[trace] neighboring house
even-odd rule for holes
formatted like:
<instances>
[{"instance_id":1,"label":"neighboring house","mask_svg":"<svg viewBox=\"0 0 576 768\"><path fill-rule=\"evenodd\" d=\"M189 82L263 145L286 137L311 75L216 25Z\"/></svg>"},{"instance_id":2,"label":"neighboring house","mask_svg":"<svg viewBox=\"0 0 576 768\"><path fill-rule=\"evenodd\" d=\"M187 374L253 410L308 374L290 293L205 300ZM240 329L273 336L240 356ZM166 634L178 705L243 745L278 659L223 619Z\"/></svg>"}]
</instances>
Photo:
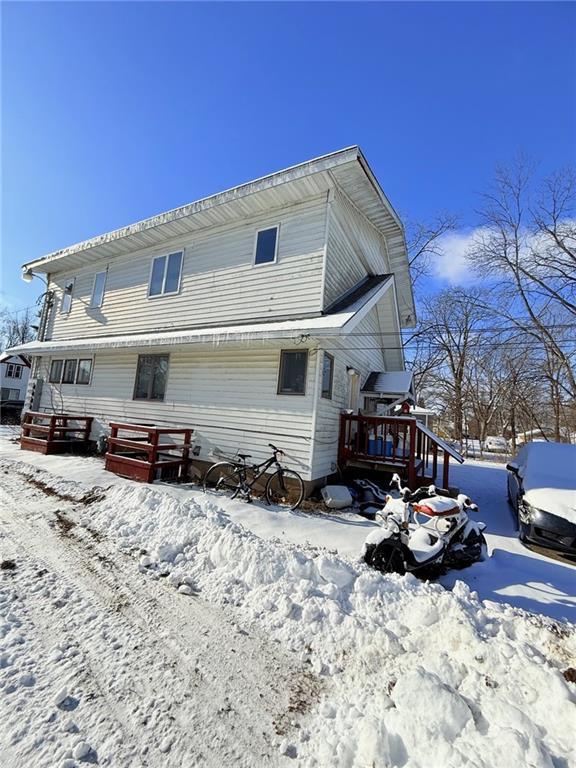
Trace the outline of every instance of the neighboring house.
<instances>
[{"instance_id":1,"label":"neighboring house","mask_svg":"<svg viewBox=\"0 0 576 768\"><path fill-rule=\"evenodd\" d=\"M0 357L0 378L1 392L0 399L2 403L10 402L17 403L21 403L25 400L30 371L30 361L23 355L2 354Z\"/></svg>"},{"instance_id":2,"label":"neighboring house","mask_svg":"<svg viewBox=\"0 0 576 768\"><path fill-rule=\"evenodd\" d=\"M27 406L44 411L62 410L95 416L94 438L114 420L194 427L200 458L208 462L214 449L232 454L241 449L258 461L269 455L269 441L286 450L287 462L307 480L323 478L336 470L341 410L364 408L363 386L378 374L404 371L401 329L414 326L415 314L403 226L357 146L321 157L28 262L23 270L46 275L50 291L40 340L12 349L35 358ZM403 376L407 391L411 388L410 376ZM403 393L389 393L394 402Z\"/></svg>"},{"instance_id":3,"label":"neighboring house","mask_svg":"<svg viewBox=\"0 0 576 768\"><path fill-rule=\"evenodd\" d=\"M0 357L0 420L4 423L18 423L26 396L30 372L30 362L24 355L3 353Z\"/></svg>"}]
</instances>

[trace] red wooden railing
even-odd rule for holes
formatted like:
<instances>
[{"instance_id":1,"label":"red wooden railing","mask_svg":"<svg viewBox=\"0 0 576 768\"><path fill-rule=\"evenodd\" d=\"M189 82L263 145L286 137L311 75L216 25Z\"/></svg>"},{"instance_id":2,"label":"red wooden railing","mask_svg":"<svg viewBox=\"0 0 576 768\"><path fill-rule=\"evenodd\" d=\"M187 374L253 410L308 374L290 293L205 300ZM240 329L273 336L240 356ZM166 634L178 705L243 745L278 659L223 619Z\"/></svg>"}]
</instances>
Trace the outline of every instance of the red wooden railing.
<instances>
[{"instance_id":1,"label":"red wooden railing","mask_svg":"<svg viewBox=\"0 0 576 768\"><path fill-rule=\"evenodd\" d=\"M51 413L28 411L24 414L22 423L21 448L47 454L67 452L71 450L83 450L87 448L93 419L92 417L63 413Z\"/></svg>"},{"instance_id":2,"label":"red wooden railing","mask_svg":"<svg viewBox=\"0 0 576 768\"><path fill-rule=\"evenodd\" d=\"M395 470L404 475L410 487L414 488L422 484L436 482L439 454L443 456L443 487L448 487L449 479L449 461L451 456L461 463L463 459L455 450L420 422L413 417L373 416L349 414L343 413L340 419L339 460L342 468L354 460L385 469Z\"/></svg>"},{"instance_id":3,"label":"red wooden railing","mask_svg":"<svg viewBox=\"0 0 576 768\"><path fill-rule=\"evenodd\" d=\"M173 428L148 425L110 422L111 435L108 440L108 451L105 458L105 469L125 477L144 482L150 483L159 478L169 479L166 470L170 470L170 479L184 479L187 471L193 430L189 428Z\"/></svg>"}]
</instances>

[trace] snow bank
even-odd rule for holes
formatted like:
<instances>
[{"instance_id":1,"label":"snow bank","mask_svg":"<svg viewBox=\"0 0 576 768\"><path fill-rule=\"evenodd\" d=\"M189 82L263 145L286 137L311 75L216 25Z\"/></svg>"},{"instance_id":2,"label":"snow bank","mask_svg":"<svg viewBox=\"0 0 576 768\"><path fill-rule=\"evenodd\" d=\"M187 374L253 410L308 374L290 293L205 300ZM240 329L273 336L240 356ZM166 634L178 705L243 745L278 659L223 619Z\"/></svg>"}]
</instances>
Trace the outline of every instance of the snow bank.
<instances>
[{"instance_id":1,"label":"snow bank","mask_svg":"<svg viewBox=\"0 0 576 768\"><path fill-rule=\"evenodd\" d=\"M438 584L421 583L412 576L383 576L357 562L321 551L262 540L230 520L209 497L184 502L144 486L116 485L107 491L105 497L79 509L80 522L108 536L119 548L132 554L143 578L166 576L184 600L197 593L205 600L232 607L241 623L254 626L299 655L323 682L321 698L279 739L279 752L297 757L302 766L361 766L421 768L472 765L476 768L518 765L547 768L576 763L574 736L576 688L565 681L561 670L575 665L576 643L573 625L548 622L506 605L481 602L462 581L449 592ZM85 498L88 488L66 482L66 494L76 498ZM61 483L47 472L32 473L46 485ZM18 471L30 474L30 468L19 464Z\"/></svg>"}]
</instances>

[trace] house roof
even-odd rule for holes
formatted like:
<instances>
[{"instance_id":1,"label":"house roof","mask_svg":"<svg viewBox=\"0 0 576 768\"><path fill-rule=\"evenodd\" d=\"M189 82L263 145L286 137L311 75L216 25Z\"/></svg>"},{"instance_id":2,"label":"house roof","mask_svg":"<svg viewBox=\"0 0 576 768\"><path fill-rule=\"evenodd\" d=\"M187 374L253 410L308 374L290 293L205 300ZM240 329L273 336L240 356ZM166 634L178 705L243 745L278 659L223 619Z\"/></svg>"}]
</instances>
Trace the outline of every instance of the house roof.
<instances>
[{"instance_id":1,"label":"house roof","mask_svg":"<svg viewBox=\"0 0 576 768\"><path fill-rule=\"evenodd\" d=\"M393 371L389 372L371 372L368 377L361 391L364 394L389 396L393 395L398 396L408 395L413 396L413 373L405 371Z\"/></svg>"},{"instance_id":2,"label":"house roof","mask_svg":"<svg viewBox=\"0 0 576 768\"><path fill-rule=\"evenodd\" d=\"M337 184L350 199L386 237L391 270L395 273L400 316L403 327L414 324L415 313L404 232L400 219L381 188L359 147L352 146L282 170L135 223L52 252L40 258L28 261L23 266L24 270L47 273L83 267L99 259L109 259L143 249L162 245L171 240L175 241L201 229L225 224L306 199L325 194Z\"/></svg>"},{"instance_id":3,"label":"house roof","mask_svg":"<svg viewBox=\"0 0 576 768\"><path fill-rule=\"evenodd\" d=\"M16 362L26 367L30 367L30 363L28 359L24 355L20 354L14 354L8 351L0 354L0 363L7 363L15 361L16 358L18 358Z\"/></svg>"},{"instance_id":4,"label":"house roof","mask_svg":"<svg viewBox=\"0 0 576 768\"><path fill-rule=\"evenodd\" d=\"M98 337L49 341L35 341L12 348L9 353L25 353L29 355L49 355L53 353L87 350L96 351L101 349L167 347L184 344L201 343L245 342L270 339L286 339L295 343L301 336L318 338L349 333L376 304L394 284L394 276L381 276L385 279L376 282L360 296L349 296L346 304L329 314L290 320L222 326L209 326L170 331L124 335L109 335Z\"/></svg>"}]
</instances>

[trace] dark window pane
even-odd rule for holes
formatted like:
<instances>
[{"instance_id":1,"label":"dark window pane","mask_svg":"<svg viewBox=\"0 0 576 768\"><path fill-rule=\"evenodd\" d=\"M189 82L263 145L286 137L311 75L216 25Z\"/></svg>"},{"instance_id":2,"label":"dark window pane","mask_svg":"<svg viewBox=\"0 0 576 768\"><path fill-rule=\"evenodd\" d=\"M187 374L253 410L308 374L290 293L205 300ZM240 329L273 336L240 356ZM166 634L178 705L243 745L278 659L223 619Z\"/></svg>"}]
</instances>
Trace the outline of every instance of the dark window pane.
<instances>
[{"instance_id":1,"label":"dark window pane","mask_svg":"<svg viewBox=\"0 0 576 768\"><path fill-rule=\"evenodd\" d=\"M60 383L62 376L63 360L53 360L51 363L49 378L49 382L54 383Z\"/></svg>"},{"instance_id":2,"label":"dark window pane","mask_svg":"<svg viewBox=\"0 0 576 768\"><path fill-rule=\"evenodd\" d=\"M92 359L83 359L78 361L77 384L89 384L90 380L91 371L92 365Z\"/></svg>"},{"instance_id":3,"label":"dark window pane","mask_svg":"<svg viewBox=\"0 0 576 768\"><path fill-rule=\"evenodd\" d=\"M334 361L332 356L324 352L323 362L322 379L322 397L330 399L332 396L333 369Z\"/></svg>"},{"instance_id":4,"label":"dark window pane","mask_svg":"<svg viewBox=\"0 0 576 768\"><path fill-rule=\"evenodd\" d=\"M62 383L74 384L75 380L77 360L73 359L74 360L66 360L64 364L64 372L63 374Z\"/></svg>"},{"instance_id":5,"label":"dark window pane","mask_svg":"<svg viewBox=\"0 0 576 768\"><path fill-rule=\"evenodd\" d=\"M166 386L168 365L168 356L158 355L148 355L144 356L139 355L134 394L134 399L148 399L163 400Z\"/></svg>"},{"instance_id":6,"label":"dark window pane","mask_svg":"<svg viewBox=\"0 0 576 768\"><path fill-rule=\"evenodd\" d=\"M151 393L150 397L154 400L163 400L166 387L168 364L168 356L156 356L154 363L154 369Z\"/></svg>"},{"instance_id":7,"label":"dark window pane","mask_svg":"<svg viewBox=\"0 0 576 768\"><path fill-rule=\"evenodd\" d=\"M279 394L305 394L305 385L307 365L307 351L282 351L281 355L280 378L278 390Z\"/></svg>"},{"instance_id":8,"label":"dark window pane","mask_svg":"<svg viewBox=\"0 0 576 768\"><path fill-rule=\"evenodd\" d=\"M255 259L255 264L261 264L275 261L277 235L278 229L275 227L268 229L259 231L257 237L257 241Z\"/></svg>"},{"instance_id":9,"label":"dark window pane","mask_svg":"<svg viewBox=\"0 0 576 768\"><path fill-rule=\"evenodd\" d=\"M106 272L100 272L95 275L90 305L93 308L100 308L103 302L106 277Z\"/></svg>"},{"instance_id":10,"label":"dark window pane","mask_svg":"<svg viewBox=\"0 0 576 768\"><path fill-rule=\"evenodd\" d=\"M166 261L166 255L158 258L154 259L150 281L149 295L153 296L161 294L163 290L164 273Z\"/></svg>"},{"instance_id":11,"label":"dark window pane","mask_svg":"<svg viewBox=\"0 0 576 768\"><path fill-rule=\"evenodd\" d=\"M179 287L182 262L182 252L177 252L169 255L166 276L164 291L165 293L176 292Z\"/></svg>"}]
</instances>

